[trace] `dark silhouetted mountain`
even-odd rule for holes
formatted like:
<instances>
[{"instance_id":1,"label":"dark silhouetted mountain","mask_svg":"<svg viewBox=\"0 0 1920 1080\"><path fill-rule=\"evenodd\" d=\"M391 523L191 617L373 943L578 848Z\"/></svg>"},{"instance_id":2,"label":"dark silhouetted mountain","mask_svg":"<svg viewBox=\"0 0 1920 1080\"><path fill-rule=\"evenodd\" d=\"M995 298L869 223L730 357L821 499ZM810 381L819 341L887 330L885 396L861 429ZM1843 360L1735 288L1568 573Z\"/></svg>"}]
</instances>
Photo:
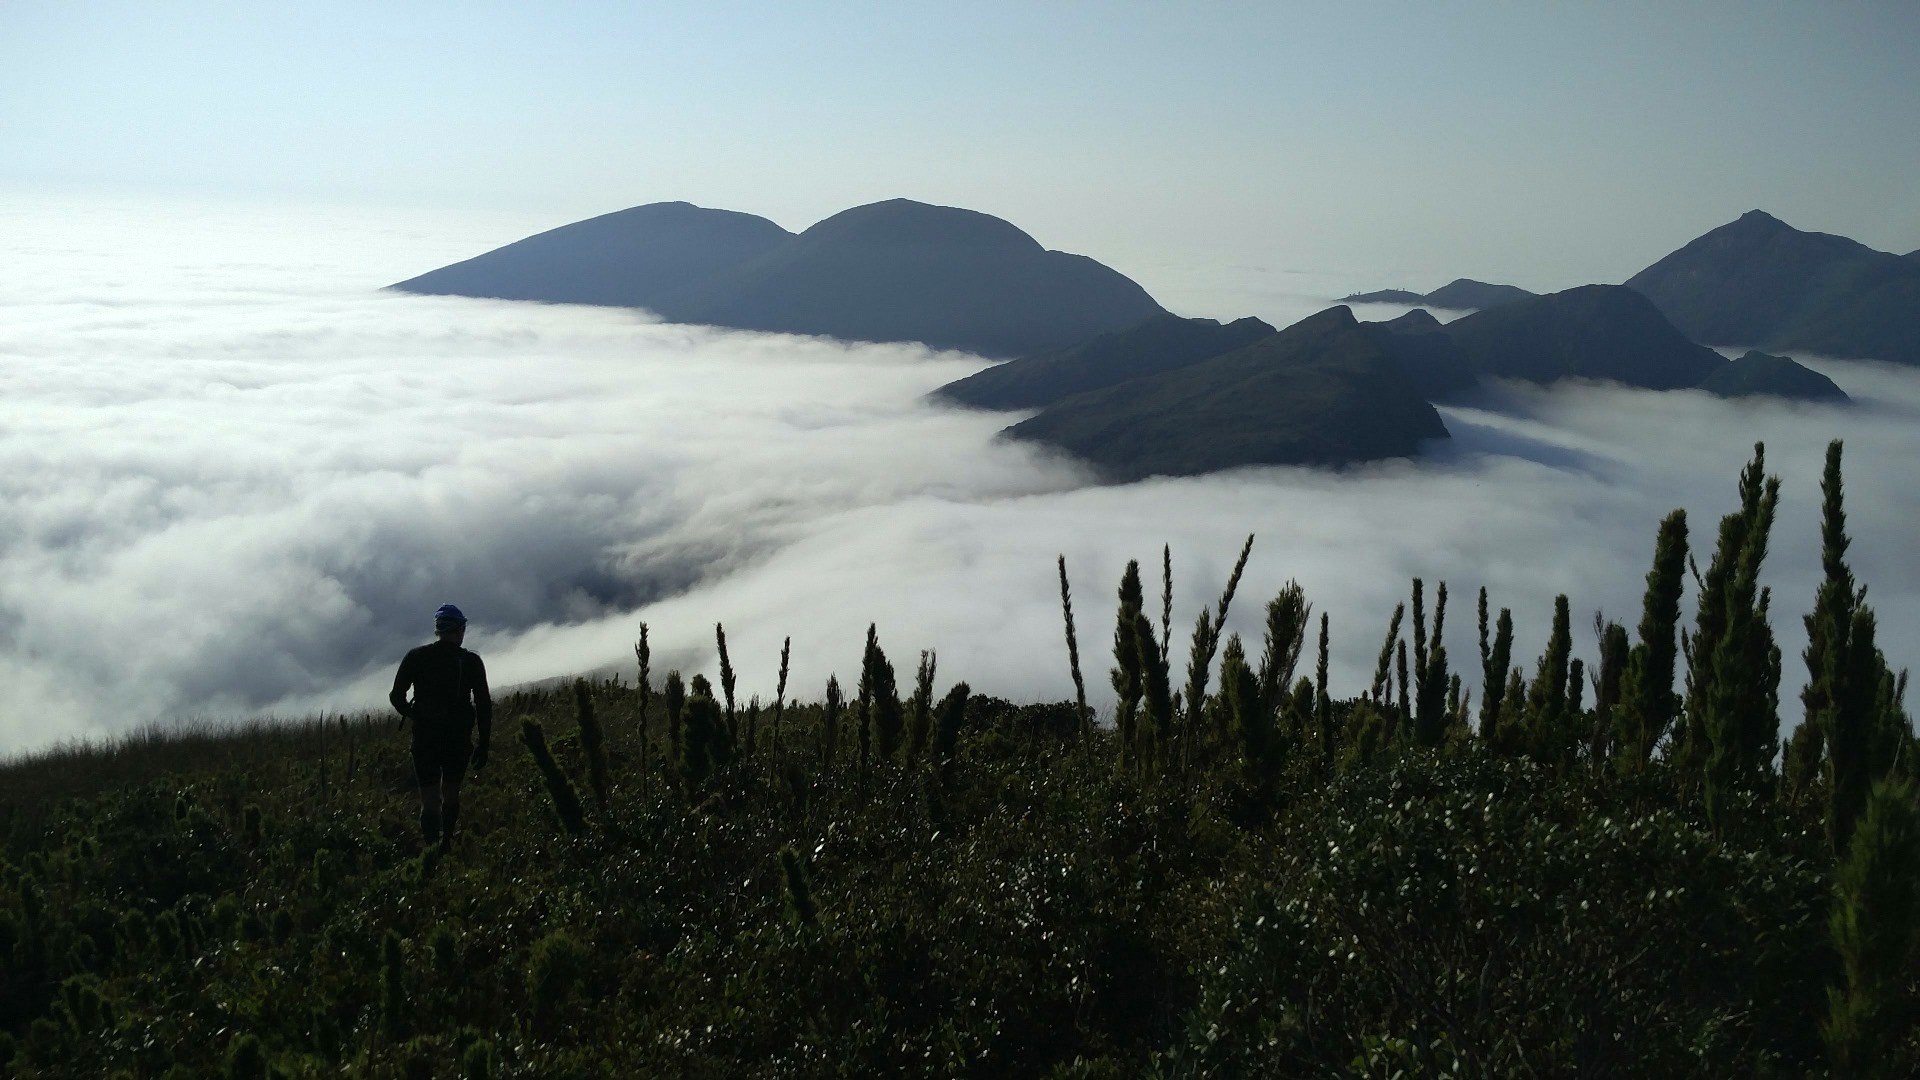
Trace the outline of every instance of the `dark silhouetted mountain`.
<instances>
[{"instance_id":1,"label":"dark silhouetted mountain","mask_svg":"<svg viewBox=\"0 0 1920 1080\"><path fill-rule=\"evenodd\" d=\"M1515 286L1482 282L1462 278L1425 295L1424 302L1433 306L1454 309L1470 309L1485 310L1532 298L1538 295Z\"/></svg>"},{"instance_id":2,"label":"dark silhouetted mountain","mask_svg":"<svg viewBox=\"0 0 1920 1080\"><path fill-rule=\"evenodd\" d=\"M1364 293L1357 293L1340 298L1339 303L1372 303L1417 304L1424 302L1424 295L1403 289L1385 289Z\"/></svg>"},{"instance_id":3,"label":"dark silhouetted mountain","mask_svg":"<svg viewBox=\"0 0 1920 1080\"><path fill-rule=\"evenodd\" d=\"M390 286L405 292L631 307L651 307L665 295L766 252L791 239L793 235L767 219L731 211L700 208L682 201L645 205L566 225Z\"/></svg>"},{"instance_id":4,"label":"dark silhouetted mountain","mask_svg":"<svg viewBox=\"0 0 1920 1080\"><path fill-rule=\"evenodd\" d=\"M1443 324L1425 308L1416 308L1393 319L1366 324L1383 327L1390 331L1403 334L1436 332L1443 328Z\"/></svg>"},{"instance_id":5,"label":"dark silhouetted mountain","mask_svg":"<svg viewBox=\"0 0 1920 1080\"><path fill-rule=\"evenodd\" d=\"M670 320L766 331L825 335L847 340L912 341L989 356L1019 356L1070 346L1104 332L1134 325L1164 310L1136 283L1087 257L1046 250L1014 225L982 213L894 199L852 209L826 219L778 247L663 299L657 311Z\"/></svg>"},{"instance_id":6,"label":"dark silhouetted mountain","mask_svg":"<svg viewBox=\"0 0 1920 1080\"><path fill-rule=\"evenodd\" d=\"M1416 309L1392 320L1361 324L1362 330L1372 335L1376 344L1394 358L1419 392L1429 400L1441 400L1477 385L1478 379L1464 352L1444 331L1443 324L1423 309Z\"/></svg>"},{"instance_id":7,"label":"dark silhouetted mountain","mask_svg":"<svg viewBox=\"0 0 1920 1080\"><path fill-rule=\"evenodd\" d=\"M1908 253L1903 257L1920 263L1920 250L1916 250Z\"/></svg>"},{"instance_id":8,"label":"dark silhouetted mountain","mask_svg":"<svg viewBox=\"0 0 1920 1080\"><path fill-rule=\"evenodd\" d=\"M1472 368L1481 374L1546 383L1565 378L1608 380L1655 390L1694 387L1728 363L1711 349L1692 343L1661 314L1645 296L1622 285L1588 285L1465 316L1445 326L1444 331L1461 349Z\"/></svg>"},{"instance_id":9,"label":"dark silhouetted mountain","mask_svg":"<svg viewBox=\"0 0 1920 1080\"><path fill-rule=\"evenodd\" d=\"M1875 250L1843 237L1799 231L1757 209L1698 238L1629 279L1627 285L1649 297L1674 324L1695 341L1920 364L1920 261Z\"/></svg>"},{"instance_id":10,"label":"dark silhouetted mountain","mask_svg":"<svg viewBox=\"0 0 1920 1080\"><path fill-rule=\"evenodd\" d=\"M1418 294L1406 290L1392 289L1356 294L1341 298L1340 303L1387 303L1424 304L1442 308L1484 310L1530 298L1537 294L1509 285L1488 283L1462 278L1426 294Z\"/></svg>"},{"instance_id":11,"label":"dark silhouetted mountain","mask_svg":"<svg viewBox=\"0 0 1920 1080\"><path fill-rule=\"evenodd\" d=\"M1729 363L1699 384L1699 388L1726 398L1766 395L1798 400L1836 402L1849 400L1848 396L1827 377L1788 358L1749 350L1745 355Z\"/></svg>"},{"instance_id":12,"label":"dark silhouetted mountain","mask_svg":"<svg viewBox=\"0 0 1920 1080\"><path fill-rule=\"evenodd\" d=\"M1094 464L1112 479L1127 480L1156 475L1190 475L1247 465L1284 464L1332 465L1416 454L1423 439L1448 437L1440 417L1402 371L1400 363L1342 306L1320 313L1238 349L1178 369L1075 395L1008 429L1009 436L1052 444Z\"/></svg>"},{"instance_id":13,"label":"dark silhouetted mountain","mask_svg":"<svg viewBox=\"0 0 1920 1080\"><path fill-rule=\"evenodd\" d=\"M843 211L794 236L763 219L676 203L647 206L563 227L394 286L405 291L643 307L670 321L776 332L825 335L853 341L912 341L999 357L1024 355L1067 346L1165 312L1138 284L1089 258L1047 250L1010 223L972 211L894 200Z\"/></svg>"},{"instance_id":14,"label":"dark silhouetted mountain","mask_svg":"<svg viewBox=\"0 0 1920 1080\"><path fill-rule=\"evenodd\" d=\"M1043 407L1067 396L1174 369L1235 349L1276 332L1272 326L1255 318L1245 318L1223 325L1211 319L1186 319L1163 313L1125 330L1113 331L1070 347L1031 355L989 368L940 388L934 395L954 402L985 409L1022 409Z\"/></svg>"}]
</instances>

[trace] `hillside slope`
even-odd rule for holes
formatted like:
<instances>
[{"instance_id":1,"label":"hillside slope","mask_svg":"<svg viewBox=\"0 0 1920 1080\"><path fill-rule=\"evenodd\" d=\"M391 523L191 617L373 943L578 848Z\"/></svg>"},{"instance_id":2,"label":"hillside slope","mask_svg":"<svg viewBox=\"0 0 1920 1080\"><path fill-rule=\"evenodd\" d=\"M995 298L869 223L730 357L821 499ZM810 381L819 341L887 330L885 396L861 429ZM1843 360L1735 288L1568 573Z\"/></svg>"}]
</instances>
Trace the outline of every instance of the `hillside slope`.
<instances>
[{"instance_id":1,"label":"hillside slope","mask_svg":"<svg viewBox=\"0 0 1920 1080\"><path fill-rule=\"evenodd\" d=\"M628 307L651 307L665 295L768 251L791 238L792 234L767 219L732 211L701 208L683 201L644 205L566 225L389 286L402 292Z\"/></svg>"},{"instance_id":2,"label":"hillside slope","mask_svg":"<svg viewBox=\"0 0 1920 1080\"><path fill-rule=\"evenodd\" d=\"M945 385L934 392L938 398L978 408L1007 410L1042 407L1072 395L1179 368L1237 348L1276 332L1269 324L1249 316L1224 325L1212 319L1187 319L1163 313L1123 330L1112 331L1072 346L1019 358Z\"/></svg>"},{"instance_id":3,"label":"hillside slope","mask_svg":"<svg viewBox=\"0 0 1920 1080\"><path fill-rule=\"evenodd\" d=\"M1333 465L1416 454L1421 440L1449 437L1443 422L1397 361L1354 318L1349 308L1335 307L1234 351L1176 370L1069 397L1006 431L1011 437L1049 443L1094 464L1111 478L1127 480L1156 475L1189 475L1248 465L1281 464Z\"/></svg>"},{"instance_id":4,"label":"hillside slope","mask_svg":"<svg viewBox=\"0 0 1920 1080\"><path fill-rule=\"evenodd\" d=\"M1388 289L1349 295L1340 299L1339 303L1388 303L1422 305L1451 309L1484 310L1527 299L1537 295L1519 287L1460 278L1424 295L1401 289Z\"/></svg>"},{"instance_id":5,"label":"hillside slope","mask_svg":"<svg viewBox=\"0 0 1920 1080\"><path fill-rule=\"evenodd\" d=\"M1012 224L983 213L898 199L855 208L830 217L776 248L662 298L654 309L670 320L775 332L817 334L858 341L919 341L933 348L958 349L992 357L1019 356L1072 345L1104 332L1125 328L1165 312L1139 285L1088 257L1047 250Z\"/></svg>"},{"instance_id":6,"label":"hillside slope","mask_svg":"<svg viewBox=\"0 0 1920 1080\"><path fill-rule=\"evenodd\" d=\"M1695 386L1727 363L1716 352L1687 340L1642 294L1622 286L1588 285L1465 316L1444 328L1480 374L1545 383L1567 378L1603 379L1651 389L1673 389Z\"/></svg>"},{"instance_id":7,"label":"hillside slope","mask_svg":"<svg viewBox=\"0 0 1920 1080\"><path fill-rule=\"evenodd\" d=\"M1371 335L1376 344L1395 358L1418 392L1431 401L1453 396L1478 384L1478 378L1464 352L1444 331L1444 326L1425 309L1416 309L1392 320L1362 324L1362 329Z\"/></svg>"},{"instance_id":8,"label":"hillside slope","mask_svg":"<svg viewBox=\"0 0 1920 1080\"><path fill-rule=\"evenodd\" d=\"M1631 277L1625 285L1647 296L1692 340L1713 344L1753 346L1760 349L1801 351L1845 358L1869 358L1920 365L1920 262L1873 249L1841 236L1800 231L1757 209L1694 240Z\"/></svg>"},{"instance_id":9,"label":"hillside slope","mask_svg":"<svg viewBox=\"0 0 1920 1080\"><path fill-rule=\"evenodd\" d=\"M1844 402L1850 399L1831 379L1788 358L1752 350L1734 360L1702 382L1699 387L1718 396L1731 398L1763 396L1818 402Z\"/></svg>"}]
</instances>

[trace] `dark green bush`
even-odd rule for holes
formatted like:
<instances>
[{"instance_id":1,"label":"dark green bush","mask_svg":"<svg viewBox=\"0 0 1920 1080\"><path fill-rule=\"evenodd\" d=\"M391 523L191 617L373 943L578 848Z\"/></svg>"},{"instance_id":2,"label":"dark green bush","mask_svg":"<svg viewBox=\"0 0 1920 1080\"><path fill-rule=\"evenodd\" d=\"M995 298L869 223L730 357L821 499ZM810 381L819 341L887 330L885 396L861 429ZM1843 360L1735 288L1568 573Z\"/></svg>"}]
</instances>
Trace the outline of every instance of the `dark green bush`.
<instances>
[{"instance_id":1,"label":"dark green bush","mask_svg":"<svg viewBox=\"0 0 1920 1080\"><path fill-rule=\"evenodd\" d=\"M535 943L529 955L526 982L533 1023L536 1031L546 1032L551 1029L560 1008L579 983L586 961L584 950L564 931L556 929Z\"/></svg>"}]
</instances>

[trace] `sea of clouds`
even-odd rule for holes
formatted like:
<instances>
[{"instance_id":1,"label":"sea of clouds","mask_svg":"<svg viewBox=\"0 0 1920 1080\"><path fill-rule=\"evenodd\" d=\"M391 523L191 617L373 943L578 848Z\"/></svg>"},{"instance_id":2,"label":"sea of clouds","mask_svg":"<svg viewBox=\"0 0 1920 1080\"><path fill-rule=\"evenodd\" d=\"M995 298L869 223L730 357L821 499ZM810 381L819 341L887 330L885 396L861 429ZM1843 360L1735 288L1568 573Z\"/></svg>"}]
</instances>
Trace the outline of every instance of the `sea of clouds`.
<instances>
[{"instance_id":1,"label":"sea of clouds","mask_svg":"<svg viewBox=\"0 0 1920 1080\"><path fill-rule=\"evenodd\" d=\"M1351 470L1251 469L1209 477L1100 487L1076 464L994 436L1015 417L938 408L924 394L986 363L960 354L655 324L639 312L388 294L378 287L554 224L501 218L9 196L0 205L0 609L0 755L187 718L301 714L379 707L401 652L427 638L435 605L460 603L497 686L594 671L627 675L639 621L651 624L655 669L713 670L713 625L724 622L744 694L771 695L782 638L793 637L793 693L814 698L830 672L851 681L869 621L901 668L937 649L941 678L1019 700L1070 697L1054 559L1066 555L1089 688L1103 707L1116 582L1128 558L1141 559L1157 597L1161 545L1173 549L1177 657L1200 605L1214 602L1246 534L1258 534L1230 627L1255 638L1264 601L1293 577L1332 621L1335 692L1364 687L1390 611L1415 575L1452 587L1447 641L1456 664L1477 672L1472 606L1477 587L1514 612L1525 662L1543 646L1555 594L1572 596L1578 651L1591 658L1594 610L1633 624L1659 518L1685 506L1697 545L1708 542L1757 439L1785 487L1768 569L1791 703L1803 678L1800 625L1818 576L1818 477L1827 440L1846 438L1852 555L1896 667L1920 661L1920 373L1874 364L1818 363L1857 400L1851 408L1750 403L1604 387L1498 388L1442 412L1455 437L1423 458ZM1310 286L1237 295L1204 315L1256 314L1279 326L1326 304ZM1190 297L1193 289L1146 279L1150 291Z\"/></svg>"}]
</instances>

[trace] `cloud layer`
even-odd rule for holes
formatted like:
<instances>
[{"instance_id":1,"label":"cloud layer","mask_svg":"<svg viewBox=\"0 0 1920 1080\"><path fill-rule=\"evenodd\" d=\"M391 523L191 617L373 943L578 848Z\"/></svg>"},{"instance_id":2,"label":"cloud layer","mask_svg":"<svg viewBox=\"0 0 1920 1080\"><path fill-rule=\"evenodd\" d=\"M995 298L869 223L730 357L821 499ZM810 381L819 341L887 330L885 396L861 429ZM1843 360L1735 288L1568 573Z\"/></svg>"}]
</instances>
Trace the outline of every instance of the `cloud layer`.
<instances>
[{"instance_id":1,"label":"cloud layer","mask_svg":"<svg viewBox=\"0 0 1920 1080\"><path fill-rule=\"evenodd\" d=\"M1920 658L1920 570L1913 562L1920 496L1905 472L1920 455L1920 375L1866 365L1821 365L1861 403L1843 411L1594 387L1495 391L1444 414L1456 438L1426 459L1336 473L1266 468L1201 479L1096 488L1075 465L993 438L1009 417L931 408L921 396L982 362L903 346L865 346L657 325L628 312L381 294L372 287L476 249L492 225L335 215L30 204L13 200L0 213L25 239L0 291L0 709L0 754L173 717L356 708L377 704L401 651L424 638L433 606L460 602L498 684L630 666L637 621L652 625L657 668L712 669L712 623L725 621L744 692L770 694L781 638L794 637L794 687L812 697L831 671L850 676L869 620L900 663L937 648L942 676L1017 699L1069 695L1053 558L1067 555L1089 684L1103 688L1115 584L1128 557L1156 567L1163 542L1173 546L1177 638L1218 592L1244 535L1259 534L1231 627L1253 637L1263 601L1292 576L1333 620L1337 689L1364 683L1388 613L1414 574L1451 585L1451 652L1471 656L1472 595L1482 583L1516 615L1525 656L1541 647L1554 594L1633 622L1657 519L1676 505L1689 509L1697 543L1710 538L1753 441L1763 439L1786 489L1769 572L1792 697L1799 684L1800 623L1817 574L1817 479L1826 439L1847 438L1853 554L1896 666ZM1314 303L1252 313L1288 322Z\"/></svg>"}]
</instances>

